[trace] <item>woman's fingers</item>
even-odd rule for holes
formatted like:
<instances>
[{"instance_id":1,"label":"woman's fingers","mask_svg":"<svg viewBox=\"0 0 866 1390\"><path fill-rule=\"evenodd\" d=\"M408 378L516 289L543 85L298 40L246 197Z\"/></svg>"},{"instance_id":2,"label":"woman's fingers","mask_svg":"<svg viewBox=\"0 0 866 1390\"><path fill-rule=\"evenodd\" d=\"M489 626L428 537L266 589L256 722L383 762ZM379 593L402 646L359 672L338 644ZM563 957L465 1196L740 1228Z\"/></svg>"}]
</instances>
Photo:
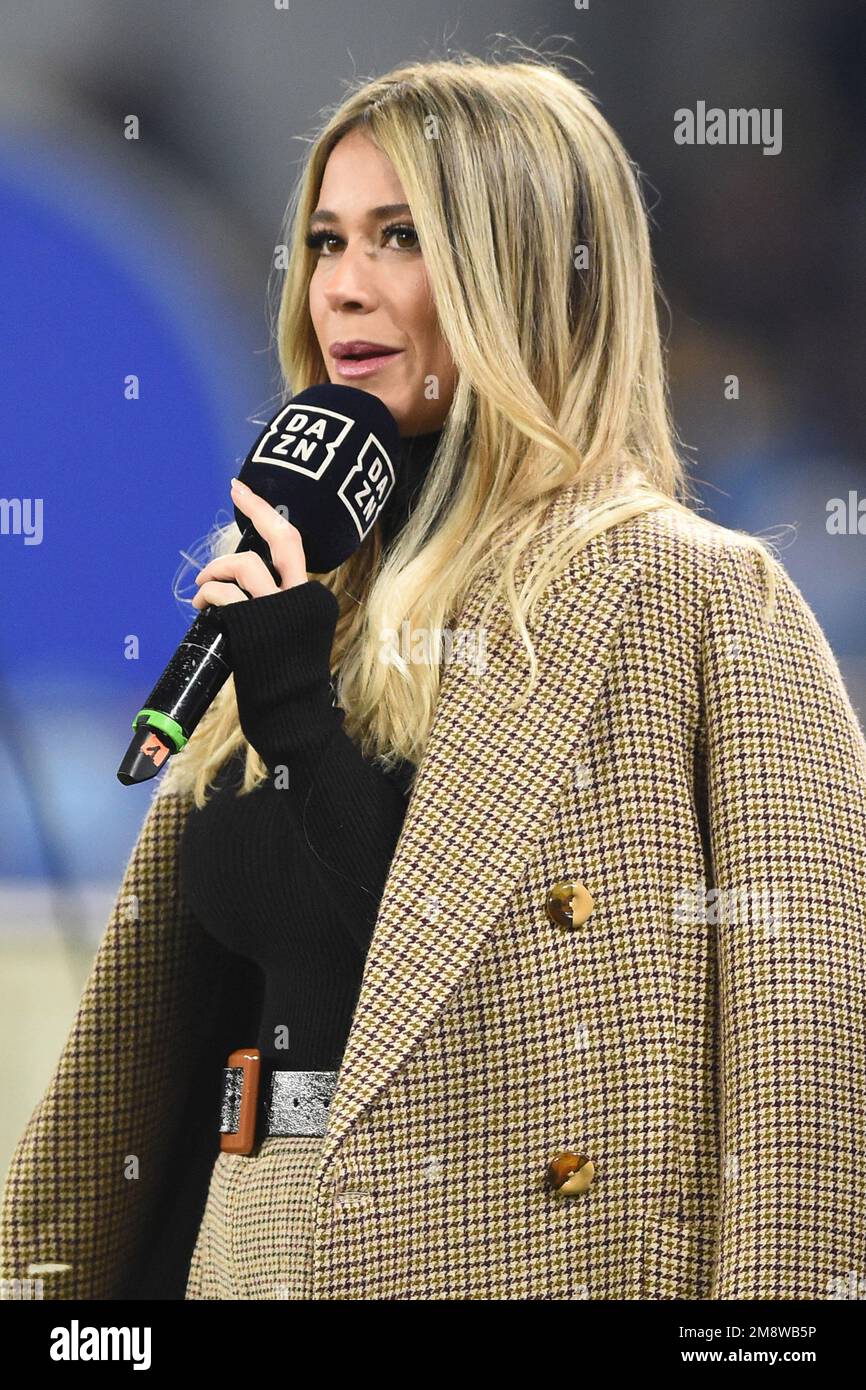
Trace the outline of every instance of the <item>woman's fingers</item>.
<instances>
[{"instance_id":1,"label":"woman's fingers","mask_svg":"<svg viewBox=\"0 0 866 1390\"><path fill-rule=\"evenodd\" d=\"M300 532L270 504L234 479L232 485L232 499L236 506L250 519L259 535L267 542L274 566L281 579L279 589L263 559L253 551L236 552L211 559L194 578L199 591L191 602L199 610L210 604L218 606L276 593L307 581L306 561Z\"/></svg>"},{"instance_id":2,"label":"woman's fingers","mask_svg":"<svg viewBox=\"0 0 866 1390\"><path fill-rule=\"evenodd\" d=\"M210 580L200 586L199 591L192 600L192 605L198 609L202 609L208 605L221 606L241 601L246 601L247 595L234 584L224 583ZM276 588L272 591L277 592Z\"/></svg>"},{"instance_id":3,"label":"woman's fingers","mask_svg":"<svg viewBox=\"0 0 866 1390\"><path fill-rule=\"evenodd\" d=\"M271 504L235 479L232 483L231 495L234 503L250 520L259 534L267 542L273 563L281 579L281 588L285 589L307 582L306 561L300 532L279 512ZM271 578L266 567L262 565L264 572Z\"/></svg>"},{"instance_id":4,"label":"woman's fingers","mask_svg":"<svg viewBox=\"0 0 866 1390\"><path fill-rule=\"evenodd\" d=\"M253 551L231 553L214 559L204 565L194 579L200 590L209 580L232 580L252 597L258 597L277 592L278 588L263 559Z\"/></svg>"}]
</instances>

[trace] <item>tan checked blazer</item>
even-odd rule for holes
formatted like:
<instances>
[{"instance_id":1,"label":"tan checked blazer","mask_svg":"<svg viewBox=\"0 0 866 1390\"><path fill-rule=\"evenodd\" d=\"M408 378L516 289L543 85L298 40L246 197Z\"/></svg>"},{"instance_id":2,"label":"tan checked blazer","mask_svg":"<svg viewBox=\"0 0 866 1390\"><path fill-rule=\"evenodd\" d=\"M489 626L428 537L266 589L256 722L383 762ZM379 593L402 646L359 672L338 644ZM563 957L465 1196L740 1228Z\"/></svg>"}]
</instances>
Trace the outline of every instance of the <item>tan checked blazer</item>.
<instances>
[{"instance_id":1,"label":"tan checked blazer","mask_svg":"<svg viewBox=\"0 0 866 1390\"><path fill-rule=\"evenodd\" d=\"M525 686L528 668L501 604L486 631L486 670L453 661L444 670L437 716L387 880L322 1150L315 1205L313 1294L320 1299L827 1299L866 1274L866 903L866 744L833 655L809 605L779 562L776 620L762 624L760 564L724 533L667 505L621 523L591 542L550 585L531 625L541 676L530 708L515 714L505 707ZM5 1186L2 1275L23 1278L35 1262L69 1266L43 1278L46 1299L118 1297L155 1220L163 1183L183 1148L184 1086L229 968L178 896L176 851L189 801L157 794L149 808L57 1069L19 1142ZM592 1160L594 1175L584 1193L563 1196L548 1185L548 1163L561 1150ZM551 888L571 879L592 899L592 912L578 925L559 923L545 910ZM556 495L555 524L574 524L587 498L579 485ZM487 589L472 592L456 623L471 628Z\"/></svg>"}]
</instances>

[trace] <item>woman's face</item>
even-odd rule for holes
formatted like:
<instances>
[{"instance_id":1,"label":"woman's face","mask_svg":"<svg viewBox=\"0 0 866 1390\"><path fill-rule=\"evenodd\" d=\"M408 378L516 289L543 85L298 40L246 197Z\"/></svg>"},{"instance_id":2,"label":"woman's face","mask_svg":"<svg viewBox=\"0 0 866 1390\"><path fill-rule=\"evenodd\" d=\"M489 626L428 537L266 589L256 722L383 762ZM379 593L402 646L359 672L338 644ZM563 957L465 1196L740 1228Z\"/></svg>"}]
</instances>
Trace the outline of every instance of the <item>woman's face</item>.
<instances>
[{"instance_id":1,"label":"woman's face","mask_svg":"<svg viewBox=\"0 0 866 1390\"><path fill-rule=\"evenodd\" d=\"M442 426L453 399L456 371L440 330L422 252L401 184L389 159L361 132L353 129L336 144L326 164L316 210L310 220L310 233L322 233L309 289L310 314L330 380L372 392L390 409L403 436L432 432ZM333 343L369 342L398 351L366 366L361 362L341 361L331 353Z\"/></svg>"}]
</instances>

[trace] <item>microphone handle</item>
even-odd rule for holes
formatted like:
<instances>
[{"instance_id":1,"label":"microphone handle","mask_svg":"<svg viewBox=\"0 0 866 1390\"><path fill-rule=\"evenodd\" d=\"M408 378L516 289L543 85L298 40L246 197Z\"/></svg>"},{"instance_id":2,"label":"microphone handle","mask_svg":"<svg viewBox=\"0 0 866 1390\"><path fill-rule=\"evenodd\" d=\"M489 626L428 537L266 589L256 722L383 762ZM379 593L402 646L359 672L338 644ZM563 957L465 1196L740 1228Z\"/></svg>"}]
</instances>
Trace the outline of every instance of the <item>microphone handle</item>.
<instances>
[{"instance_id":1,"label":"microphone handle","mask_svg":"<svg viewBox=\"0 0 866 1390\"><path fill-rule=\"evenodd\" d=\"M144 711L158 711L179 726L182 741L176 739L175 751L180 751L232 670L218 606L209 605L199 613L189 628L182 642L145 703ZM280 583L280 576L273 565L267 543L249 522L243 532L235 553L250 550L260 555L276 583Z\"/></svg>"},{"instance_id":2,"label":"microphone handle","mask_svg":"<svg viewBox=\"0 0 866 1390\"><path fill-rule=\"evenodd\" d=\"M219 608L209 605L195 619L147 699L136 720L137 725L144 713L158 712L164 719L178 726L179 735L174 738L176 752L182 748L231 672L227 649L227 641L222 628Z\"/></svg>"},{"instance_id":3,"label":"microphone handle","mask_svg":"<svg viewBox=\"0 0 866 1390\"><path fill-rule=\"evenodd\" d=\"M227 640L222 630L219 607L208 606L195 619L133 722L134 736L116 774L121 783L128 785L148 780L156 775L171 755L181 750L231 672L227 656Z\"/></svg>"},{"instance_id":4,"label":"microphone handle","mask_svg":"<svg viewBox=\"0 0 866 1390\"><path fill-rule=\"evenodd\" d=\"M169 757L183 748L231 672L226 639L222 626L219 607L210 604L195 619L133 722L134 736L116 774L120 782L128 786L156 776ZM235 551L251 550L260 555L277 585L282 579L273 564L267 544L249 522Z\"/></svg>"}]
</instances>

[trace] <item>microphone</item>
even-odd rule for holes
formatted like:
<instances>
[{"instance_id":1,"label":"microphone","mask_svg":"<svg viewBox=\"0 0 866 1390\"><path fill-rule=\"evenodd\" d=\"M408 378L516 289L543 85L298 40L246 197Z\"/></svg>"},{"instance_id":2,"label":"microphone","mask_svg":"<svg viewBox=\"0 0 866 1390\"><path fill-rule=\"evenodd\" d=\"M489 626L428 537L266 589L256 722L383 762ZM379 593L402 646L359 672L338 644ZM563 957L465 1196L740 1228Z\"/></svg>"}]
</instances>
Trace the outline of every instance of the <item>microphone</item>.
<instances>
[{"instance_id":1,"label":"microphone","mask_svg":"<svg viewBox=\"0 0 866 1390\"><path fill-rule=\"evenodd\" d=\"M300 392L274 416L250 450L238 478L285 515L302 535L308 572L325 574L335 569L360 547L388 501L395 484L395 462L402 448L397 423L385 404L373 394L346 385L323 383ZM232 670L218 606L210 605L199 613L133 722L133 738L116 774L122 785L133 785L155 777L171 756L182 749ZM244 532L235 552L250 550L260 555L277 583L281 583L267 545L248 518L234 506L235 520Z\"/></svg>"}]
</instances>

